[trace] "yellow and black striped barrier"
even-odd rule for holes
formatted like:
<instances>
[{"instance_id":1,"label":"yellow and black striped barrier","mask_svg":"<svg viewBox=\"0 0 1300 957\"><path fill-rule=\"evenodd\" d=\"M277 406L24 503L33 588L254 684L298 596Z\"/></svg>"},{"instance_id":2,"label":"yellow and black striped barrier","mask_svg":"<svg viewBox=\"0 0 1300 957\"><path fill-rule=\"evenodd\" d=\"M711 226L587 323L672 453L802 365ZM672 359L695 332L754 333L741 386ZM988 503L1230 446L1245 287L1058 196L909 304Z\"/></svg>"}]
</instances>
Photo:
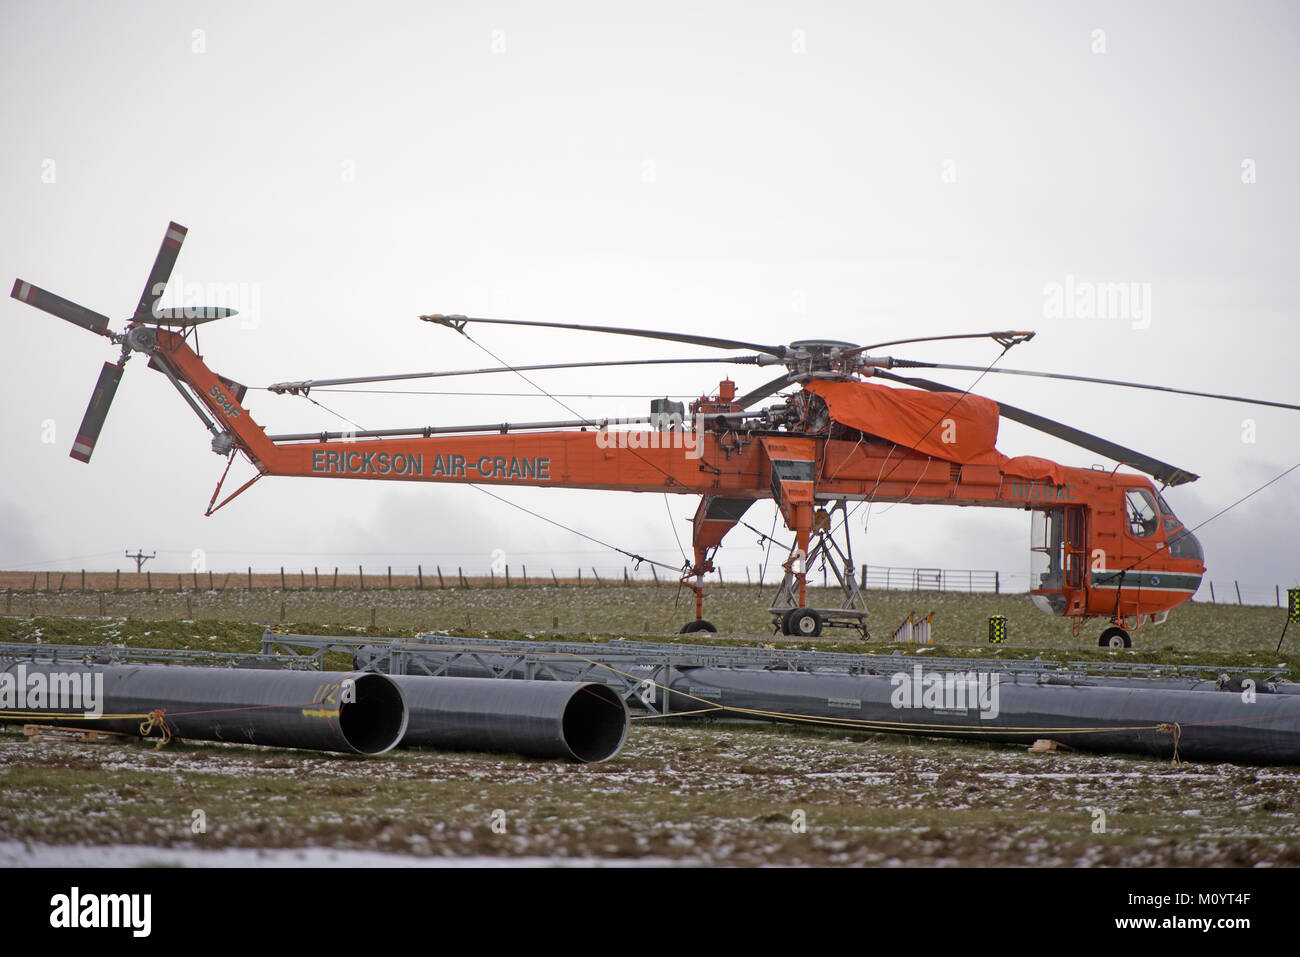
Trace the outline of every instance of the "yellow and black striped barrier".
<instances>
[{"instance_id":1,"label":"yellow and black striped barrier","mask_svg":"<svg viewBox=\"0 0 1300 957\"><path fill-rule=\"evenodd\" d=\"M1006 628L1007 618L1003 615L994 615L989 618L989 642L1000 644L1004 643L1006 638Z\"/></svg>"}]
</instances>

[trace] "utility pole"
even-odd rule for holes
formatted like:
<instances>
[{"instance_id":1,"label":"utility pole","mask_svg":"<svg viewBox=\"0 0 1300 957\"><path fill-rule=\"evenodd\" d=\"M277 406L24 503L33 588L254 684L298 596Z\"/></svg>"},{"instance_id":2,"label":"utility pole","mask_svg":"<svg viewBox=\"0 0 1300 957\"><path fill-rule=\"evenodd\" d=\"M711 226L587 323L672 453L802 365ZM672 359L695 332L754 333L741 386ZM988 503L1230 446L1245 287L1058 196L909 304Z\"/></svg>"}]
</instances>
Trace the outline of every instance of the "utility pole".
<instances>
[{"instance_id":1,"label":"utility pole","mask_svg":"<svg viewBox=\"0 0 1300 957\"><path fill-rule=\"evenodd\" d=\"M145 561L156 557L156 552L148 555L144 555L141 549L135 555L128 552L125 553L125 557L133 559L137 565L137 574L139 574Z\"/></svg>"}]
</instances>

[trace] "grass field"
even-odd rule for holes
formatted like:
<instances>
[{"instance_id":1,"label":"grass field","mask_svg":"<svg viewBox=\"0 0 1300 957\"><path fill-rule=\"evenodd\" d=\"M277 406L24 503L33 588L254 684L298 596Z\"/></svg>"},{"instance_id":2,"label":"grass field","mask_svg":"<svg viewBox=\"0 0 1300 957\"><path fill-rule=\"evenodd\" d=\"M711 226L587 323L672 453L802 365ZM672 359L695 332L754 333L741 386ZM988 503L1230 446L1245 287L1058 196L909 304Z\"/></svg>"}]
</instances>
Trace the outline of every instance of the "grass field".
<instances>
[{"instance_id":1,"label":"grass field","mask_svg":"<svg viewBox=\"0 0 1300 957\"><path fill-rule=\"evenodd\" d=\"M214 849L320 847L385 851L417 856L537 857L707 864L1099 865L1252 866L1300 863L1300 769L1239 767L1072 753L1030 754L1024 748L742 723L658 724L637 720L623 753L607 763L587 766L472 753L399 752L373 759L226 745L175 743L160 751L140 745L29 744L14 728L0 730L0 840L34 848L70 844ZM675 588L640 585L495 589L195 594L189 596L197 621L185 617L184 595L133 592L113 596L115 617L72 617L97 613L97 596L72 592L15 596L15 601L40 603L40 615L0 617L0 640L257 651L264 625L304 632L400 636L431 628L479 633L603 640L615 635L661 637L689 616L671 609ZM1173 614L1168 625L1138 634L1138 648L1116 652L1070 636L1068 626L1035 610L1024 596L869 592L878 638L910 611L937 612L935 648L855 641L847 632L815 644L817 648L965 655L976 654L1300 666L1288 649L1273 655L1284 613L1274 609L1192 605ZM755 587L714 588L708 616L741 634L703 641L772 642ZM991 613L1009 616L1010 642L990 650L985 622ZM504 811L505 831L492 828L494 811ZM193 832L194 811L202 811L206 830Z\"/></svg>"},{"instance_id":2,"label":"grass field","mask_svg":"<svg viewBox=\"0 0 1300 957\"><path fill-rule=\"evenodd\" d=\"M384 634L443 629L571 634L589 632L631 637L673 635L694 615L693 596L673 585L557 584L503 587L306 590L240 589L209 591L3 592L0 610L17 617L102 617L152 620L210 620L302 628L309 626L367 627L373 624ZM939 645L987 650L988 618L996 613L1008 617L1008 648L1048 649L1054 654L1098 651L1096 642L1105 622L1088 622L1080 636L1072 636L1070 622L1040 612L1025 595L998 595L983 593L867 591L873 645L886 640L908 613L935 613L934 642ZM1134 635L1133 660L1148 660L1151 655L1177 661L1184 655L1227 654L1261 662L1273 656L1286 611L1267 607L1191 603L1173 612L1165 625L1140 628ZM766 610L773 590L744 585L712 585L704 613L724 634L769 639L773 633ZM863 647L857 632L840 629L825 632L824 638ZM811 588L809 605L838 603L831 592Z\"/></svg>"}]
</instances>

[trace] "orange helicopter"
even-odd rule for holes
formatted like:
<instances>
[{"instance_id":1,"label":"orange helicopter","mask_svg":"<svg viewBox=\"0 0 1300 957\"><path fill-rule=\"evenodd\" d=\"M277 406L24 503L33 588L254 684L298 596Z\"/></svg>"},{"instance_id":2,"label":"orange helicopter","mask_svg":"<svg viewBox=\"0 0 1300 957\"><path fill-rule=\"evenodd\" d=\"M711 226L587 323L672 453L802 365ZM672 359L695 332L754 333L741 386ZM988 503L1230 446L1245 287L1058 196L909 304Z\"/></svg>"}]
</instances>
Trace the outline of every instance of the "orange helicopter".
<instances>
[{"instance_id":1,"label":"orange helicopter","mask_svg":"<svg viewBox=\"0 0 1300 957\"><path fill-rule=\"evenodd\" d=\"M138 352L177 389L212 434L212 450L229 460L207 509L212 514L264 475L613 490L696 495L701 499L693 520L693 558L680 571L695 595L695 617L682 632L718 630L703 616L704 582L718 547L755 501L772 498L795 539L771 613L774 626L788 635L815 636L826 626L865 628L866 609L854 578L851 551L839 547L831 533L830 511L855 501L1015 507L1032 512L1031 599L1043 611L1072 619L1076 636L1087 619L1109 621L1100 645L1125 648L1142 622L1159 622L1196 592L1205 569L1202 548L1157 489L1193 481L1198 476L1134 450L1013 406L891 370L927 368L1030 375L1294 408L1299 406L1141 384L1020 370L940 364L869 354L884 347L948 339L990 338L1006 351L1034 335L1017 331L925 337L863 345L831 340L803 340L777 346L695 334L575 324L427 315L419 318L466 335L469 324L494 324L618 334L727 351L724 357L563 363L276 383L274 393L306 395L314 388L399 379L632 365L715 363L785 367L782 375L740 396L730 378L689 406L656 399L646 417L268 435L245 408L246 387L209 369L197 351L197 326L235 313L227 307L158 308L187 230L170 223L137 308L120 334L109 330L109 318L17 279L10 296L101 335L122 348L117 362L104 364L70 454L89 463L127 360ZM995 448L1000 416L1019 422L1145 473L1068 467L1040 457L1007 457ZM839 607L808 607L807 570L816 558L829 563L845 595ZM246 457L258 474L218 503L222 485L236 454ZM650 427L612 432L610 425Z\"/></svg>"}]
</instances>

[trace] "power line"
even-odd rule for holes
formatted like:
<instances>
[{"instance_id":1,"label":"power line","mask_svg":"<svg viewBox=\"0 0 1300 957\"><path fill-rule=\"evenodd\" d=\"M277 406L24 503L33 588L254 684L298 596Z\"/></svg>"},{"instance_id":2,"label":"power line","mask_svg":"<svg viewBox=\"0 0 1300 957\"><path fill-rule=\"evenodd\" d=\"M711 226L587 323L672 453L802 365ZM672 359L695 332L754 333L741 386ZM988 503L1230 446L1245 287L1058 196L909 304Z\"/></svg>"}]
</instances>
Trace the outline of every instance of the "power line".
<instances>
[{"instance_id":1,"label":"power line","mask_svg":"<svg viewBox=\"0 0 1300 957\"><path fill-rule=\"evenodd\" d=\"M631 552L582 532L487 490L472 483L466 483L471 487L505 504L509 505L543 521L576 535L624 555L631 559L637 564L645 563L660 567L675 572L679 571L676 567L650 559L642 555Z\"/></svg>"}]
</instances>

